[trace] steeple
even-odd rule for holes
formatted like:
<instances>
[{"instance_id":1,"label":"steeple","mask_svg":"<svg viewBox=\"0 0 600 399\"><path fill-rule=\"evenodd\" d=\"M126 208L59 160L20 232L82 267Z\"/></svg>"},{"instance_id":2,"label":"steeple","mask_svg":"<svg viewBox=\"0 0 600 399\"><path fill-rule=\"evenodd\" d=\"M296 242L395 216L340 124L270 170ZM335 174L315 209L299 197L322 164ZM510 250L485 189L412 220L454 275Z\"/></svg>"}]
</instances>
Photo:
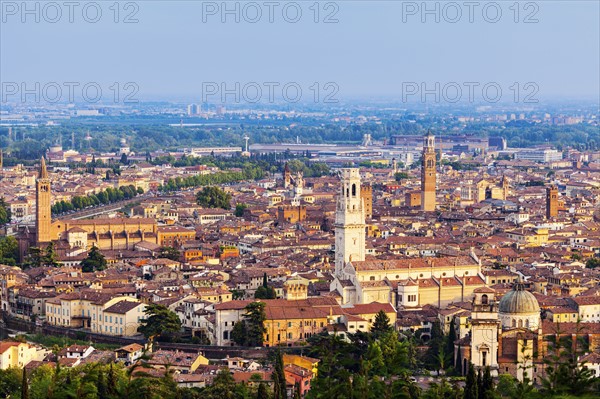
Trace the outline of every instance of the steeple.
<instances>
[{"instance_id":1,"label":"steeple","mask_svg":"<svg viewBox=\"0 0 600 399\"><path fill-rule=\"evenodd\" d=\"M38 177L36 180L36 245L40 247L50 242L51 240L51 183L48 174L44 156L41 159Z\"/></svg>"},{"instance_id":2,"label":"steeple","mask_svg":"<svg viewBox=\"0 0 600 399\"><path fill-rule=\"evenodd\" d=\"M41 179L48 179L48 175L46 165L44 156L42 156L40 166L38 178Z\"/></svg>"}]
</instances>

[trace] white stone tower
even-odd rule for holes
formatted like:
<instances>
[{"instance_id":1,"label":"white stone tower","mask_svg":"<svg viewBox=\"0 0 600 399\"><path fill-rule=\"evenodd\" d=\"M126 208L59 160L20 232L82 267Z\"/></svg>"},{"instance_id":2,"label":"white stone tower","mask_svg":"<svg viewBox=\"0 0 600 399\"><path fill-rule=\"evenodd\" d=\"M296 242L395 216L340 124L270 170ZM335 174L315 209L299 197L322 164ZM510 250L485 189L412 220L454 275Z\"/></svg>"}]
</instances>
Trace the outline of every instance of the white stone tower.
<instances>
[{"instance_id":1,"label":"white stone tower","mask_svg":"<svg viewBox=\"0 0 600 399\"><path fill-rule=\"evenodd\" d=\"M350 261L365 261L365 238L366 230L364 204L361 197L359 168L343 168L340 173L341 181L341 186L337 202L335 220L335 275L339 280L344 279L343 270L346 263Z\"/></svg>"}]
</instances>

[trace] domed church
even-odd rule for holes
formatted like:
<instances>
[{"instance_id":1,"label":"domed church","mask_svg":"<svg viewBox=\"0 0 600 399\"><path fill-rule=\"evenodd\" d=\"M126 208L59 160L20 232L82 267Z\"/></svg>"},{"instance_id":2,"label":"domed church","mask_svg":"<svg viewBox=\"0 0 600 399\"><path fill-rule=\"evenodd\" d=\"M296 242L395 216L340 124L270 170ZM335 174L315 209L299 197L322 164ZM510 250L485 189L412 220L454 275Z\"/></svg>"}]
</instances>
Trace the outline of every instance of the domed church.
<instances>
[{"instance_id":1,"label":"domed church","mask_svg":"<svg viewBox=\"0 0 600 399\"><path fill-rule=\"evenodd\" d=\"M523 282L516 282L512 289L500 298L496 298L496 291L488 287L477 288L474 292L471 315L466 324L471 327L469 332L458 331L456 335L463 338L455 341L455 367L466 375L471 362L477 370L489 367L493 376L501 374L510 374L521 381L526 377L535 384L539 384L545 376L545 365L543 360L548 354L548 336L559 335L569 337L576 335L589 346L588 351L594 351L600 349L600 336L594 323L585 323L581 326L571 322L564 322L559 325L547 320L542 322L539 303L535 296L526 290Z\"/></svg>"},{"instance_id":2,"label":"domed church","mask_svg":"<svg viewBox=\"0 0 600 399\"><path fill-rule=\"evenodd\" d=\"M503 329L518 328L525 328L531 330L536 330L540 325L540 309L538 301L532 293L526 291L523 283L519 282L514 285L513 289L504 295L501 299L498 306L498 314Z\"/></svg>"}]
</instances>

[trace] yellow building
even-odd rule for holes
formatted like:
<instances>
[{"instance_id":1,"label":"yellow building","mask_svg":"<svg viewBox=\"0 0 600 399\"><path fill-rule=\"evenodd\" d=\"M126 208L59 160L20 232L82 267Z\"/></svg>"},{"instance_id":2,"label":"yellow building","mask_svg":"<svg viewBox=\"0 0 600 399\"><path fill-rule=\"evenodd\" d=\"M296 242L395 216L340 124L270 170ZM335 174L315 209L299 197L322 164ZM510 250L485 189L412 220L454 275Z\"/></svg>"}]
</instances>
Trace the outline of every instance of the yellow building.
<instances>
[{"instance_id":1,"label":"yellow building","mask_svg":"<svg viewBox=\"0 0 600 399\"><path fill-rule=\"evenodd\" d=\"M309 337L319 333L328 326L329 322L336 320L337 314L330 313L329 309L304 306L300 303L297 303L298 306L271 306L270 304L265 308L266 316L266 320L264 324L266 331L264 339L264 346L268 347L277 345L286 344L290 346L298 342L303 342ZM305 302L303 301L292 301L295 302Z\"/></svg>"},{"instance_id":2,"label":"yellow building","mask_svg":"<svg viewBox=\"0 0 600 399\"><path fill-rule=\"evenodd\" d=\"M289 354L283 354L283 361L284 365L292 364L303 368L309 370L313 373L314 377L316 377L318 373L318 364L320 360L304 356Z\"/></svg>"},{"instance_id":3,"label":"yellow building","mask_svg":"<svg viewBox=\"0 0 600 399\"><path fill-rule=\"evenodd\" d=\"M195 230L192 230L181 227L175 226L166 226L158 228L158 236L157 243L164 247L177 247L186 241L194 240L196 236Z\"/></svg>"},{"instance_id":4,"label":"yellow building","mask_svg":"<svg viewBox=\"0 0 600 399\"><path fill-rule=\"evenodd\" d=\"M550 320L555 323L577 322L578 318L578 314L577 310L567 307L554 307L554 308L547 310L546 317Z\"/></svg>"},{"instance_id":5,"label":"yellow building","mask_svg":"<svg viewBox=\"0 0 600 399\"><path fill-rule=\"evenodd\" d=\"M2 341L0 344L0 369L5 370L9 368L22 368L32 361L42 361L49 351L40 348L27 343L11 341Z\"/></svg>"},{"instance_id":6,"label":"yellow building","mask_svg":"<svg viewBox=\"0 0 600 399\"><path fill-rule=\"evenodd\" d=\"M548 242L548 229L543 228L533 229L526 229L518 229L510 230L506 232L508 237L516 241L520 244L530 247L534 247L539 246Z\"/></svg>"}]
</instances>

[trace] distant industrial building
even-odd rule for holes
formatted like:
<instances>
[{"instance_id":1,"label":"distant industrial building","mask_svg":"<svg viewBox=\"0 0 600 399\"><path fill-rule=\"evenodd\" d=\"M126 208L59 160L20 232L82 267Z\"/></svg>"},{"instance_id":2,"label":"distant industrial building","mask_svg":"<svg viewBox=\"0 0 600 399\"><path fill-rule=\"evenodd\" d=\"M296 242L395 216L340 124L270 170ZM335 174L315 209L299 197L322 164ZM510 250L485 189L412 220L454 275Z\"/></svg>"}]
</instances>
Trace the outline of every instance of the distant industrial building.
<instances>
[{"instance_id":1,"label":"distant industrial building","mask_svg":"<svg viewBox=\"0 0 600 399\"><path fill-rule=\"evenodd\" d=\"M544 148L546 149L542 149L522 150L515 153L515 159L520 160L525 160L544 163L552 162L561 160L563 157L563 153L555 149Z\"/></svg>"}]
</instances>

